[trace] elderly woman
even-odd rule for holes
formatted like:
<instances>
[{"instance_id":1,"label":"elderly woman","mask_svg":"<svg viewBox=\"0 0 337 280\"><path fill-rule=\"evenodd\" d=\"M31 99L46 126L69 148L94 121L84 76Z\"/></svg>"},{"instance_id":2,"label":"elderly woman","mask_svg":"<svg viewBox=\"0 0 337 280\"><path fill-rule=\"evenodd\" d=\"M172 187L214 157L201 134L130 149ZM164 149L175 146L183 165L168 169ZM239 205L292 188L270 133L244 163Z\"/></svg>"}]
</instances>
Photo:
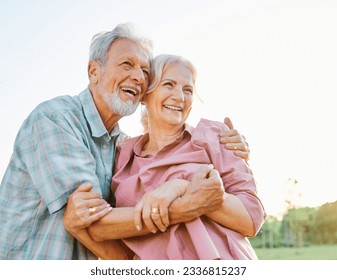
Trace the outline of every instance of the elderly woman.
<instances>
[{"instance_id":1,"label":"elderly woman","mask_svg":"<svg viewBox=\"0 0 337 280\"><path fill-rule=\"evenodd\" d=\"M148 228L154 232L156 227L162 230L150 235L122 239L124 243L135 255L135 259L257 259L254 251L246 237L255 235L260 228L265 218L265 212L256 192L256 187L252 173L245 161L235 156L232 151L226 150L219 142L219 133L227 129L224 124L202 119L195 128L185 123L191 109L195 90L195 79L196 71L190 62L180 57L169 55L160 55L154 59L151 69L152 80L144 100L148 114L148 134L128 140L120 145L112 187L115 194L117 207L128 207L136 205L135 218L136 225L140 230L142 218ZM168 206L186 192L193 192L193 174L201 168L209 175L204 180L212 180L216 186L220 184L224 188L223 203L219 209L210 212L192 221L169 226ZM184 185L173 185L169 188L165 187L155 188L170 179L181 179L191 183Z\"/></svg>"},{"instance_id":2,"label":"elderly woman","mask_svg":"<svg viewBox=\"0 0 337 280\"><path fill-rule=\"evenodd\" d=\"M229 129L225 124L202 119L195 129L185 123L192 107L196 72L192 64L181 57L169 55L162 55L155 58L151 66L150 85L143 102L146 106L148 114L148 133L125 141L119 146L112 186L112 190L115 194L116 206L111 213L89 227L88 231L95 241L85 245L92 249L103 240L122 239L122 246L129 257L136 259L257 259L247 237L256 235L264 220L265 212L256 192L256 186L251 171L244 160L235 156L233 151L228 150L219 142L219 134ZM216 208L200 211L201 215L194 217L174 217L170 209L175 207L184 208L187 204L181 203L182 197L195 192L199 187L207 189L208 194L220 189L219 198L220 202ZM64 223L69 232L77 238L76 231L68 218L70 210L65 212ZM117 214L119 209L130 209L128 214ZM94 218L99 220L100 214L96 213ZM115 221L110 221L115 211Z\"/></svg>"}]
</instances>

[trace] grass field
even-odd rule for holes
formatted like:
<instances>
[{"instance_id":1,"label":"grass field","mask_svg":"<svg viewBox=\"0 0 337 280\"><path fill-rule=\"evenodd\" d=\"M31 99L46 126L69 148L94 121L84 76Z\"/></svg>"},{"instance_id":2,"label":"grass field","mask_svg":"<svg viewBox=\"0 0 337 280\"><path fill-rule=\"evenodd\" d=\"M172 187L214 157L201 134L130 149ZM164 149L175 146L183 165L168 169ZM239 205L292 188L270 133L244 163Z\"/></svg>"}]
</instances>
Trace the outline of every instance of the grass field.
<instances>
[{"instance_id":1,"label":"grass field","mask_svg":"<svg viewBox=\"0 0 337 280\"><path fill-rule=\"evenodd\" d=\"M299 248L270 248L272 249L267 248L263 249L256 248L255 250L260 260L337 260L337 245L322 245L318 246L311 246Z\"/></svg>"}]
</instances>

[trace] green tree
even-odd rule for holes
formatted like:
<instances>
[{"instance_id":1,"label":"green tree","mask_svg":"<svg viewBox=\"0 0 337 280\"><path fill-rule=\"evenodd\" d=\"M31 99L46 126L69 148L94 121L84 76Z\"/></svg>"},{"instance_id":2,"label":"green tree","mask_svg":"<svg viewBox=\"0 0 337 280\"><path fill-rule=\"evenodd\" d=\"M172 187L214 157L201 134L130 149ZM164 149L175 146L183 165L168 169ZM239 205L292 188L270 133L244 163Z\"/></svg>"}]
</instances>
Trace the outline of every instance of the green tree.
<instances>
[{"instance_id":1,"label":"green tree","mask_svg":"<svg viewBox=\"0 0 337 280\"><path fill-rule=\"evenodd\" d=\"M258 234L253 238L251 240L253 247L258 248L270 248L283 246L283 244L282 237L280 233L280 229L282 221L273 216L268 216L266 220Z\"/></svg>"},{"instance_id":2,"label":"green tree","mask_svg":"<svg viewBox=\"0 0 337 280\"><path fill-rule=\"evenodd\" d=\"M322 244L337 244L337 201L331 203L327 203L319 207L316 218L315 229L315 235L314 239L315 243Z\"/></svg>"},{"instance_id":3,"label":"green tree","mask_svg":"<svg viewBox=\"0 0 337 280\"><path fill-rule=\"evenodd\" d=\"M295 245L298 247L302 247L305 243L309 243L311 234L309 233L314 229L315 225L316 218L317 212L317 208L304 207L302 208L296 208L288 209L288 214L289 226L291 230L295 237Z\"/></svg>"}]
</instances>

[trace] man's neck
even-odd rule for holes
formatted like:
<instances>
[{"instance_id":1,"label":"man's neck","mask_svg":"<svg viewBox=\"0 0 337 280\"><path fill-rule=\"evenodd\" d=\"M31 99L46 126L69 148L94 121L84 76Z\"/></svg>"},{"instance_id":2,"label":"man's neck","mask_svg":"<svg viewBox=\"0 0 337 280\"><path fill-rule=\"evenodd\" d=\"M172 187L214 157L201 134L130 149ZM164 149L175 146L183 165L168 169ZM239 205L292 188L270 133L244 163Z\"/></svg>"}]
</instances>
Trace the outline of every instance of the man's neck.
<instances>
[{"instance_id":1,"label":"man's neck","mask_svg":"<svg viewBox=\"0 0 337 280\"><path fill-rule=\"evenodd\" d=\"M122 118L119 114L112 112L105 102L102 100L98 94L93 94L92 91L91 91L94 102L100 116L102 120L104 125L109 133L110 133L117 124L120 119Z\"/></svg>"},{"instance_id":2,"label":"man's neck","mask_svg":"<svg viewBox=\"0 0 337 280\"><path fill-rule=\"evenodd\" d=\"M116 114L112 114L108 115L105 117L102 116L100 112L99 112L105 127L106 127L107 131L110 133L117 124L118 122L121 118L121 116Z\"/></svg>"}]
</instances>

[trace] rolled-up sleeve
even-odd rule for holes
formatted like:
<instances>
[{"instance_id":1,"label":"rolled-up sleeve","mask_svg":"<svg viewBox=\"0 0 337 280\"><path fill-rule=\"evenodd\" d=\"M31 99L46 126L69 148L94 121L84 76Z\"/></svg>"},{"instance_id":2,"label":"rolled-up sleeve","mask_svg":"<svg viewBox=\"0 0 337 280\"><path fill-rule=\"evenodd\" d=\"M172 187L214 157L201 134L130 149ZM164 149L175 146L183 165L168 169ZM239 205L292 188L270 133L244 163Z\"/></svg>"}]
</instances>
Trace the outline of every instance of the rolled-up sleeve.
<instances>
[{"instance_id":1,"label":"rolled-up sleeve","mask_svg":"<svg viewBox=\"0 0 337 280\"><path fill-rule=\"evenodd\" d=\"M223 181L226 192L234 195L240 199L250 215L254 224L255 234L257 234L266 218L266 213L262 203L258 196L256 183L252 171L246 162L242 159L234 155L234 152L225 148L223 144L220 143L219 138L220 132L227 130L229 130L227 126L219 122L208 121L203 119L198 125L192 139L196 144L204 146L214 166L218 171ZM199 125L203 129L198 129Z\"/></svg>"}]
</instances>

